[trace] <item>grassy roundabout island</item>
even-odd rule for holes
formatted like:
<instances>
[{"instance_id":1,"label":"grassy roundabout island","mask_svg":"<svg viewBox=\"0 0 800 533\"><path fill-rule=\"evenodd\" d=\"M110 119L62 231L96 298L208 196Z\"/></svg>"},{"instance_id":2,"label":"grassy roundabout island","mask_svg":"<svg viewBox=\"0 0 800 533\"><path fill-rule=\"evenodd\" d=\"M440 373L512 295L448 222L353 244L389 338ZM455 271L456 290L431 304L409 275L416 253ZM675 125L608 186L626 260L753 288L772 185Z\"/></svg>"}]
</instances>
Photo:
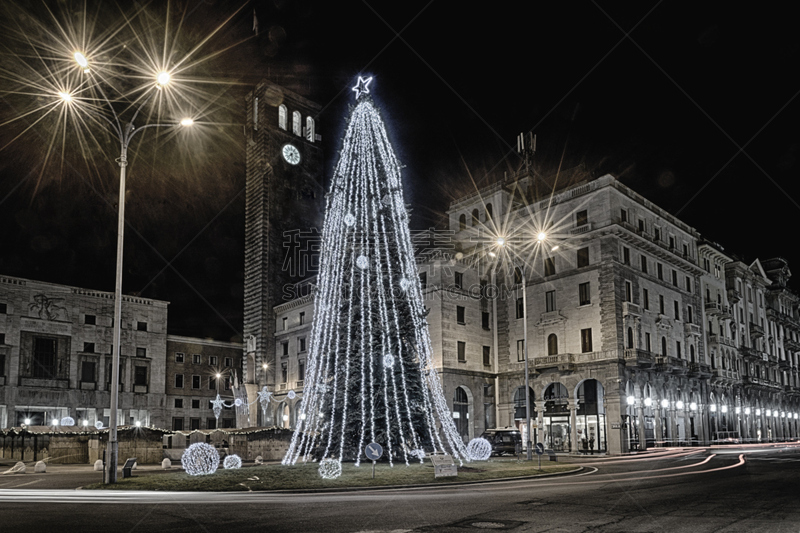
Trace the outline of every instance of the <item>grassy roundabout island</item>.
<instances>
[{"instance_id":1,"label":"grassy roundabout island","mask_svg":"<svg viewBox=\"0 0 800 533\"><path fill-rule=\"evenodd\" d=\"M344 463L341 477L331 480L322 479L319 475L316 463L299 464L294 466L272 465L248 466L235 470L225 470L221 468L211 475L191 476L179 469L164 472L140 473L134 472L134 477L121 479L114 485L93 484L83 489L151 490L156 491L235 491L318 490L334 488L375 487L398 485L449 484L464 482L531 476L580 470L577 465L544 463L540 471L535 463L519 462L515 459L493 459L488 461L470 463L458 468L458 476L435 478L433 465L427 459L424 464L414 463L408 467L401 463L391 467L384 461L376 465L375 479L372 479L372 462L364 462L359 468L351 463Z\"/></svg>"}]
</instances>

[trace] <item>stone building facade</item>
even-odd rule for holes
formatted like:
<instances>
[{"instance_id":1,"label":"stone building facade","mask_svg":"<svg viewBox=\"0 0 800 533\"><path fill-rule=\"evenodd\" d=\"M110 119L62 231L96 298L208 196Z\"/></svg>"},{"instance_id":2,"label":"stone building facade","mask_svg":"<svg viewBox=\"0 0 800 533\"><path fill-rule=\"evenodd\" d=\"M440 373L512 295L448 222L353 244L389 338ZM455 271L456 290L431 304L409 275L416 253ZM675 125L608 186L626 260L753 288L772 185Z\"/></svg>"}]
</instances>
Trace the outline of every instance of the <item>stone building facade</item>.
<instances>
[{"instance_id":1,"label":"stone building facade","mask_svg":"<svg viewBox=\"0 0 800 533\"><path fill-rule=\"evenodd\" d=\"M168 335L166 341L166 395L165 406L167 425L163 426L174 431L225 428L237 427L236 411L232 408L224 408L218 421L212 409L211 402L218 394L228 405L234 401L234 385L241 376L243 353L242 343L228 342L173 335Z\"/></svg>"},{"instance_id":2,"label":"stone building facade","mask_svg":"<svg viewBox=\"0 0 800 533\"><path fill-rule=\"evenodd\" d=\"M703 239L699 232L608 175L569 186L538 202L526 201L523 191L529 191L526 178L495 184L452 203L448 213L452 247L420 259L419 267L435 358L456 425L466 441L493 427L525 427L525 341L523 324L526 320L533 439L557 451L619 453L658 445L710 443L731 440L759 442L797 438L800 407L798 356L800 349L800 300L785 286L791 274L782 258L746 263ZM313 297L306 296L275 307L274 380L275 400L269 421L290 428L296 423L313 313Z\"/></svg>"},{"instance_id":3,"label":"stone building facade","mask_svg":"<svg viewBox=\"0 0 800 533\"><path fill-rule=\"evenodd\" d=\"M107 427L110 415L110 377L114 293L110 293L0 275L0 427L27 425L50 425L64 417L70 416L80 425L101 422ZM164 421L164 411L167 302L123 295L121 341L119 416L120 424L161 425Z\"/></svg>"}]
</instances>

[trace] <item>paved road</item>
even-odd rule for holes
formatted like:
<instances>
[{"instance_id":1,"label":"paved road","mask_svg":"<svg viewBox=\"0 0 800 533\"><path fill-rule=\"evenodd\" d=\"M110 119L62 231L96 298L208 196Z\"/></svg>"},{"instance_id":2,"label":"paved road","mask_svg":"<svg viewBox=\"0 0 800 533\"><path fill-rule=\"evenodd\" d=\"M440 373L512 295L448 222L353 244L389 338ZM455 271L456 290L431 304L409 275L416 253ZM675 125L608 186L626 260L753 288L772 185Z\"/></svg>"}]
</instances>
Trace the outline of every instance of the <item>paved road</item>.
<instances>
[{"instance_id":1,"label":"paved road","mask_svg":"<svg viewBox=\"0 0 800 533\"><path fill-rule=\"evenodd\" d=\"M66 531L79 527L81 531L154 531L185 532L233 530L239 532L323 531L328 532L466 532L484 529L548 532L784 532L800 532L800 447L763 449L754 448L673 452L660 456L586 461L586 472L582 476L441 488L318 494L212 493L144 493L109 491L0 490L0 531Z\"/></svg>"}]
</instances>

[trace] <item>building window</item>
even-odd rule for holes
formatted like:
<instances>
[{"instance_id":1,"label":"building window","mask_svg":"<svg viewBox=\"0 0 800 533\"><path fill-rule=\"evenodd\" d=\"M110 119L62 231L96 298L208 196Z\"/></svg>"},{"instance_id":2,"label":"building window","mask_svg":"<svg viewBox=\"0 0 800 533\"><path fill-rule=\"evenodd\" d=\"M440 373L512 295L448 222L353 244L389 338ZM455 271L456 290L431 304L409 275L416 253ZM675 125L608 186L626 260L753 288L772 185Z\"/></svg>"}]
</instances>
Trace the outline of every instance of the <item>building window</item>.
<instances>
[{"instance_id":1,"label":"building window","mask_svg":"<svg viewBox=\"0 0 800 533\"><path fill-rule=\"evenodd\" d=\"M216 418L207 418L206 429L216 429Z\"/></svg>"},{"instance_id":2,"label":"building window","mask_svg":"<svg viewBox=\"0 0 800 533\"><path fill-rule=\"evenodd\" d=\"M660 241L660 229L656 228L654 230L654 240L656 241Z\"/></svg>"},{"instance_id":3,"label":"building window","mask_svg":"<svg viewBox=\"0 0 800 533\"><path fill-rule=\"evenodd\" d=\"M663 281L663 265L659 263L657 265L657 275L658 279Z\"/></svg>"},{"instance_id":4,"label":"building window","mask_svg":"<svg viewBox=\"0 0 800 533\"><path fill-rule=\"evenodd\" d=\"M555 257L547 257L544 261L544 266L545 276L550 276L555 275L556 271L555 264Z\"/></svg>"},{"instance_id":5,"label":"building window","mask_svg":"<svg viewBox=\"0 0 800 533\"><path fill-rule=\"evenodd\" d=\"M39 378L52 379L56 377L57 344L57 340L48 338L34 337L33 348L33 378Z\"/></svg>"},{"instance_id":6,"label":"building window","mask_svg":"<svg viewBox=\"0 0 800 533\"><path fill-rule=\"evenodd\" d=\"M689 255L688 245L687 244L683 244L683 253L684 257L688 257Z\"/></svg>"},{"instance_id":7,"label":"building window","mask_svg":"<svg viewBox=\"0 0 800 533\"><path fill-rule=\"evenodd\" d=\"M191 408L194 409L199 409L200 407L200 399L192 399L191 402Z\"/></svg>"},{"instance_id":8,"label":"building window","mask_svg":"<svg viewBox=\"0 0 800 533\"><path fill-rule=\"evenodd\" d=\"M486 205L486 216L487 220L490 220L493 216L493 208L491 203L490 203Z\"/></svg>"},{"instance_id":9,"label":"building window","mask_svg":"<svg viewBox=\"0 0 800 533\"><path fill-rule=\"evenodd\" d=\"M518 362L523 362L525 361L525 357L524 348L525 348L524 339L522 340L517 340L517 358Z\"/></svg>"},{"instance_id":10,"label":"building window","mask_svg":"<svg viewBox=\"0 0 800 533\"><path fill-rule=\"evenodd\" d=\"M216 378L214 377L210 377L209 380L209 390L213 390L216 389Z\"/></svg>"},{"instance_id":11,"label":"building window","mask_svg":"<svg viewBox=\"0 0 800 533\"><path fill-rule=\"evenodd\" d=\"M190 430L199 430L200 428L200 419L198 418L190 418Z\"/></svg>"},{"instance_id":12,"label":"building window","mask_svg":"<svg viewBox=\"0 0 800 533\"><path fill-rule=\"evenodd\" d=\"M662 336L661 343L661 355L665 357L667 356L667 342L666 337Z\"/></svg>"},{"instance_id":13,"label":"building window","mask_svg":"<svg viewBox=\"0 0 800 533\"><path fill-rule=\"evenodd\" d=\"M463 289L463 273L459 272L455 272L454 277L454 282L455 288L459 289Z\"/></svg>"},{"instance_id":14,"label":"building window","mask_svg":"<svg viewBox=\"0 0 800 533\"><path fill-rule=\"evenodd\" d=\"M524 318L524 301L522 297L518 297L516 301L516 319L520 319Z\"/></svg>"},{"instance_id":15,"label":"building window","mask_svg":"<svg viewBox=\"0 0 800 533\"><path fill-rule=\"evenodd\" d=\"M197 375L193 375L192 378L192 389L200 389L201 387L201 377Z\"/></svg>"},{"instance_id":16,"label":"building window","mask_svg":"<svg viewBox=\"0 0 800 533\"><path fill-rule=\"evenodd\" d=\"M473 209L472 214L472 226L477 226L479 223L479 212L477 209Z\"/></svg>"},{"instance_id":17,"label":"building window","mask_svg":"<svg viewBox=\"0 0 800 533\"><path fill-rule=\"evenodd\" d=\"M287 130L287 107L283 104L278 107L278 125L280 129Z\"/></svg>"},{"instance_id":18,"label":"building window","mask_svg":"<svg viewBox=\"0 0 800 533\"><path fill-rule=\"evenodd\" d=\"M288 329L288 317L283 317L282 320L283 331L289 330Z\"/></svg>"},{"instance_id":19,"label":"building window","mask_svg":"<svg viewBox=\"0 0 800 533\"><path fill-rule=\"evenodd\" d=\"M651 340L650 333L645 333L645 347L647 352L651 352Z\"/></svg>"},{"instance_id":20,"label":"building window","mask_svg":"<svg viewBox=\"0 0 800 533\"><path fill-rule=\"evenodd\" d=\"M94 353L95 349L95 343L91 342L84 342L83 348L83 352L88 353Z\"/></svg>"},{"instance_id":21,"label":"building window","mask_svg":"<svg viewBox=\"0 0 800 533\"><path fill-rule=\"evenodd\" d=\"M315 140L315 122L312 117L308 116L306 119L306 138L308 141L313 143Z\"/></svg>"},{"instance_id":22,"label":"building window","mask_svg":"<svg viewBox=\"0 0 800 533\"><path fill-rule=\"evenodd\" d=\"M666 314L665 313L665 303L663 295L659 295L659 313L662 315Z\"/></svg>"},{"instance_id":23,"label":"building window","mask_svg":"<svg viewBox=\"0 0 800 533\"><path fill-rule=\"evenodd\" d=\"M298 380L302 381L304 380L305 366L305 362L303 361L299 361L298 364Z\"/></svg>"},{"instance_id":24,"label":"building window","mask_svg":"<svg viewBox=\"0 0 800 533\"><path fill-rule=\"evenodd\" d=\"M427 288L427 273L425 272L420 272L419 275L421 287L422 291L423 290Z\"/></svg>"},{"instance_id":25,"label":"building window","mask_svg":"<svg viewBox=\"0 0 800 533\"><path fill-rule=\"evenodd\" d=\"M137 321L137 330L140 331L147 331L147 322L145 322Z\"/></svg>"},{"instance_id":26,"label":"building window","mask_svg":"<svg viewBox=\"0 0 800 533\"><path fill-rule=\"evenodd\" d=\"M674 303L674 317L676 320L680 320L680 316L679 303L676 299L673 303Z\"/></svg>"},{"instance_id":27,"label":"building window","mask_svg":"<svg viewBox=\"0 0 800 533\"><path fill-rule=\"evenodd\" d=\"M621 209L620 216L621 222L625 223L628 219L627 214L627 210L623 209Z\"/></svg>"},{"instance_id":28,"label":"building window","mask_svg":"<svg viewBox=\"0 0 800 533\"><path fill-rule=\"evenodd\" d=\"M490 329L489 321L490 317L489 312L482 312L482 328L487 330Z\"/></svg>"},{"instance_id":29,"label":"building window","mask_svg":"<svg viewBox=\"0 0 800 533\"><path fill-rule=\"evenodd\" d=\"M172 430L175 431L182 431L184 428L184 419L175 417L176 418L173 418Z\"/></svg>"},{"instance_id":30,"label":"building window","mask_svg":"<svg viewBox=\"0 0 800 533\"><path fill-rule=\"evenodd\" d=\"M547 291L545 295L546 305L546 312L552 312L556 310L555 291Z\"/></svg>"},{"instance_id":31,"label":"building window","mask_svg":"<svg viewBox=\"0 0 800 533\"><path fill-rule=\"evenodd\" d=\"M459 231L462 231L466 229L466 216L465 214L461 214L459 218Z\"/></svg>"},{"instance_id":32,"label":"building window","mask_svg":"<svg viewBox=\"0 0 800 533\"><path fill-rule=\"evenodd\" d=\"M648 267L647 260L646 256L642 255L640 257L641 271L646 274L648 273Z\"/></svg>"},{"instance_id":33,"label":"building window","mask_svg":"<svg viewBox=\"0 0 800 533\"><path fill-rule=\"evenodd\" d=\"M586 248L582 248L577 251L577 267L579 268L589 266L589 249L587 246Z\"/></svg>"},{"instance_id":34,"label":"building window","mask_svg":"<svg viewBox=\"0 0 800 533\"><path fill-rule=\"evenodd\" d=\"M214 366L215 366L218 364L218 360L217 356L209 356L209 365Z\"/></svg>"},{"instance_id":35,"label":"building window","mask_svg":"<svg viewBox=\"0 0 800 533\"><path fill-rule=\"evenodd\" d=\"M457 346L458 361L461 362L466 362L466 343L461 341L458 341Z\"/></svg>"},{"instance_id":36,"label":"building window","mask_svg":"<svg viewBox=\"0 0 800 533\"><path fill-rule=\"evenodd\" d=\"M627 264L626 265L630 264L630 249L627 247L623 247L623 264Z\"/></svg>"},{"instance_id":37,"label":"building window","mask_svg":"<svg viewBox=\"0 0 800 533\"><path fill-rule=\"evenodd\" d=\"M634 341L633 330L630 326L627 330L627 348L631 350L634 346Z\"/></svg>"},{"instance_id":38,"label":"building window","mask_svg":"<svg viewBox=\"0 0 800 533\"><path fill-rule=\"evenodd\" d=\"M299 315L299 323L300 325L304 325L305 323L305 312L300 312Z\"/></svg>"},{"instance_id":39,"label":"building window","mask_svg":"<svg viewBox=\"0 0 800 533\"><path fill-rule=\"evenodd\" d=\"M184 378L183 374L176 374L175 377L174 383L175 388L180 388L182 389L184 385Z\"/></svg>"},{"instance_id":40,"label":"building window","mask_svg":"<svg viewBox=\"0 0 800 533\"><path fill-rule=\"evenodd\" d=\"M287 383L288 381L288 363L284 362L281 367L281 378L283 383Z\"/></svg>"},{"instance_id":41,"label":"building window","mask_svg":"<svg viewBox=\"0 0 800 533\"><path fill-rule=\"evenodd\" d=\"M295 111L292 113L293 119L293 126L292 133L298 136L302 136L302 130L301 114L299 111Z\"/></svg>"},{"instance_id":42,"label":"building window","mask_svg":"<svg viewBox=\"0 0 800 533\"><path fill-rule=\"evenodd\" d=\"M81 368L81 382L92 383L96 382L95 374L96 368L96 363L91 361L82 361ZM0 368L0 376L2 371Z\"/></svg>"},{"instance_id":43,"label":"building window","mask_svg":"<svg viewBox=\"0 0 800 533\"><path fill-rule=\"evenodd\" d=\"M298 353L302 353L306 351L306 339L305 337L301 337L299 338L298 339Z\"/></svg>"},{"instance_id":44,"label":"building window","mask_svg":"<svg viewBox=\"0 0 800 533\"><path fill-rule=\"evenodd\" d=\"M199 354L192 354L193 364L201 364L201 355Z\"/></svg>"},{"instance_id":45,"label":"building window","mask_svg":"<svg viewBox=\"0 0 800 533\"><path fill-rule=\"evenodd\" d=\"M645 310L649 310L649 291L645 288L643 288L643 307Z\"/></svg>"},{"instance_id":46,"label":"building window","mask_svg":"<svg viewBox=\"0 0 800 533\"><path fill-rule=\"evenodd\" d=\"M592 346L592 331L590 327L586 329L581 329L581 347L582 353L587 353L593 351Z\"/></svg>"},{"instance_id":47,"label":"building window","mask_svg":"<svg viewBox=\"0 0 800 533\"><path fill-rule=\"evenodd\" d=\"M693 311L692 306L687 306L687 322L691 324L692 322L693 324Z\"/></svg>"},{"instance_id":48,"label":"building window","mask_svg":"<svg viewBox=\"0 0 800 533\"><path fill-rule=\"evenodd\" d=\"M645 231L645 223L643 219L639 219L638 222L638 226L639 232L644 233Z\"/></svg>"},{"instance_id":49,"label":"building window","mask_svg":"<svg viewBox=\"0 0 800 533\"><path fill-rule=\"evenodd\" d=\"M691 278L688 276L686 276L685 279L685 287L687 291L687 292L691 293L692 291L692 287Z\"/></svg>"},{"instance_id":50,"label":"building window","mask_svg":"<svg viewBox=\"0 0 800 533\"><path fill-rule=\"evenodd\" d=\"M579 284L579 305L587 305L591 303L590 296L590 285L589 281L584 283Z\"/></svg>"},{"instance_id":51,"label":"building window","mask_svg":"<svg viewBox=\"0 0 800 533\"><path fill-rule=\"evenodd\" d=\"M146 348L142 347L137 347L136 350L136 357L143 358L147 357L146 356Z\"/></svg>"},{"instance_id":52,"label":"building window","mask_svg":"<svg viewBox=\"0 0 800 533\"><path fill-rule=\"evenodd\" d=\"M84 316L84 324L92 325L96 325L96 316L94 315L88 315L88 314ZM5 306L5 304L0 304L0 306L6 307ZM5 313L5 311L2 312Z\"/></svg>"},{"instance_id":53,"label":"building window","mask_svg":"<svg viewBox=\"0 0 800 533\"><path fill-rule=\"evenodd\" d=\"M227 367L232 367L233 365L233 359L229 357L225 357L224 360L224 366Z\"/></svg>"},{"instance_id":54,"label":"building window","mask_svg":"<svg viewBox=\"0 0 800 533\"><path fill-rule=\"evenodd\" d=\"M550 334L547 339L547 345L548 355L558 355L558 340L556 334Z\"/></svg>"},{"instance_id":55,"label":"building window","mask_svg":"<svg viewBox=\"0 0 800 533\"><path fill-rule=\"evenodd\" d=\"M678 274L676 270L673 270L672 273L672 282L675 287L679 286L678 285Z\"/></svg>"},{"instance_id":56,"label":"building window","mask_svg":"<svg viewBox=\"0 0 800 533\"><path fill-rule=\"evenodd\" d=\"M174 401L174 408L183 408L183 399L181 398L175 398Z\"/></svg>"},{"instance_id":57,"label":"building window","mask_svg":"<svg viewBox=\"0 0 800 533\"><path fill-rule=\"evenodd\" d=\"M147 366L134 366L134 386L147 386Z\"/></svg>"},{"instance_id":58,"label":"building window","mask_svg":"<svg viewBox=\"0 0 800 533\"><path fill-rule=\"evenodd\" d=\"M231 380L229 376L225 376L227 377L224 377L224 390L228 391L229 390L231 389Z\"/></svg>"},{"instance_id":59,"label":"building window","mask_svg":"<svg viewBox=\"0 0 800 533\"><path fill-rule=\"evenodd\" d=\"M670 236L669 239L669 249L671 250L675 248L675 241L674 237Z\"/></svg>"},{"instance_id":60,"label":"building window","mask_svg":"<svg viewBox=\"0 0 800 533\"><path fill-rule=\"evenodd\" d=\"M625 302L632 302L632 286L631 282L626 280L625 283Z\"/></svg>"},{"instance_id":61,"label":"building window","mask_svg":"<svg viewBox=\"0 0 800 533\"><path fill-rule=\"evenodd\" d=\"M287 342L282 342L282 355L284 356L288 356L289 354L289 343Z\"/></svg>"},{"instance_id":62,"label":"building window","mask_svg":"<svg viewBox=\"0 0 800 533\"><path fill-rule=\"evenodd\" d=\"M483 346L483 362L484 366L491 366L491 351L489 346Z\"/></svg>"},{"instance_id":63,"label":"building window","mask_svg":"<svg viewBox=\"0 0 800 533\"><path fill-rule=\"evenodd\" d=\"M680 341L676 341L676 350L677 358L682 358L682 352L681 345Z\"/></svg>"},{"instance_id":64,"label":"building window","mask_svg":"<svg viewBox=\"0 0 800 533\"><path fill-rule=\"evenodd\" d=\"M588 224L588 210L581 210L576 213L576 226L579 227Z\"/></svg>"},{"instance_id":65,"label":"building window","mask_svg":"<svg viewBox=\"0 0 800 533\"><path fill-rule=\"evenodd\" d=\"M457 306L456 311L457 309L457 323L463 325L465 324L465 307L461 306Z\"/></svg>"}]
</instances>

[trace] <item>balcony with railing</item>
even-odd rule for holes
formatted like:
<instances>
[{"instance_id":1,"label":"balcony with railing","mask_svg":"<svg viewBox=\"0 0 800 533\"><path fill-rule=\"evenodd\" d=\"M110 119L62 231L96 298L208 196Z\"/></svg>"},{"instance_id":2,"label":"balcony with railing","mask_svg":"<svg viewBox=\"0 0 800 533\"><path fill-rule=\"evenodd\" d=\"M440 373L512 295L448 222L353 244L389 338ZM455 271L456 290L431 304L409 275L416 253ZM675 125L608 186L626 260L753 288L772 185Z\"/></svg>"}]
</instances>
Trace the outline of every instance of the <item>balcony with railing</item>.
<instances>
[{"instance_id":1,"label":"balcony with railing","mask_svg":"<svg viewBox=\"0 0 800 533\"><path fill-rule=\"evenodd\" d=\"M765 332L763 327L755 323L751 322L749 324L750 334L752 338L760 338L764 336Z\"/></svg>"},{"instance_id":2,"label":"balcony with railing","mask_svg":"<svg viewBox=\"0 0 800 533\"><path fill-rule=\"evenodd\" d=\"M631 302L623 302L623 315L641 316L641 311L640 306Z\"/></svg>"},{"instance_id":3,"label":"balcony with railing","mask_svg":"<svg viewBox=\"0 0 800 533\"><path fill-rule=\"evenodd\" d=\"M708 341L710 345L713 344L720 346L726 346L731 348L736 349L736 343L732 340L716 334L710 334L708 337Z\"/></svg>"},{"instance_id":4,"label":"balcony with railing","mask_svg":"<svg viewBox=\"0 0 800 533\"><path fill-rule=\"evenodd\" d=\"M634 349L624 349L624 359L627 366L637 366L641 368L649 368L655 364L656 360L655 354L644 350Z\"/></svg>"}]
</instances>

